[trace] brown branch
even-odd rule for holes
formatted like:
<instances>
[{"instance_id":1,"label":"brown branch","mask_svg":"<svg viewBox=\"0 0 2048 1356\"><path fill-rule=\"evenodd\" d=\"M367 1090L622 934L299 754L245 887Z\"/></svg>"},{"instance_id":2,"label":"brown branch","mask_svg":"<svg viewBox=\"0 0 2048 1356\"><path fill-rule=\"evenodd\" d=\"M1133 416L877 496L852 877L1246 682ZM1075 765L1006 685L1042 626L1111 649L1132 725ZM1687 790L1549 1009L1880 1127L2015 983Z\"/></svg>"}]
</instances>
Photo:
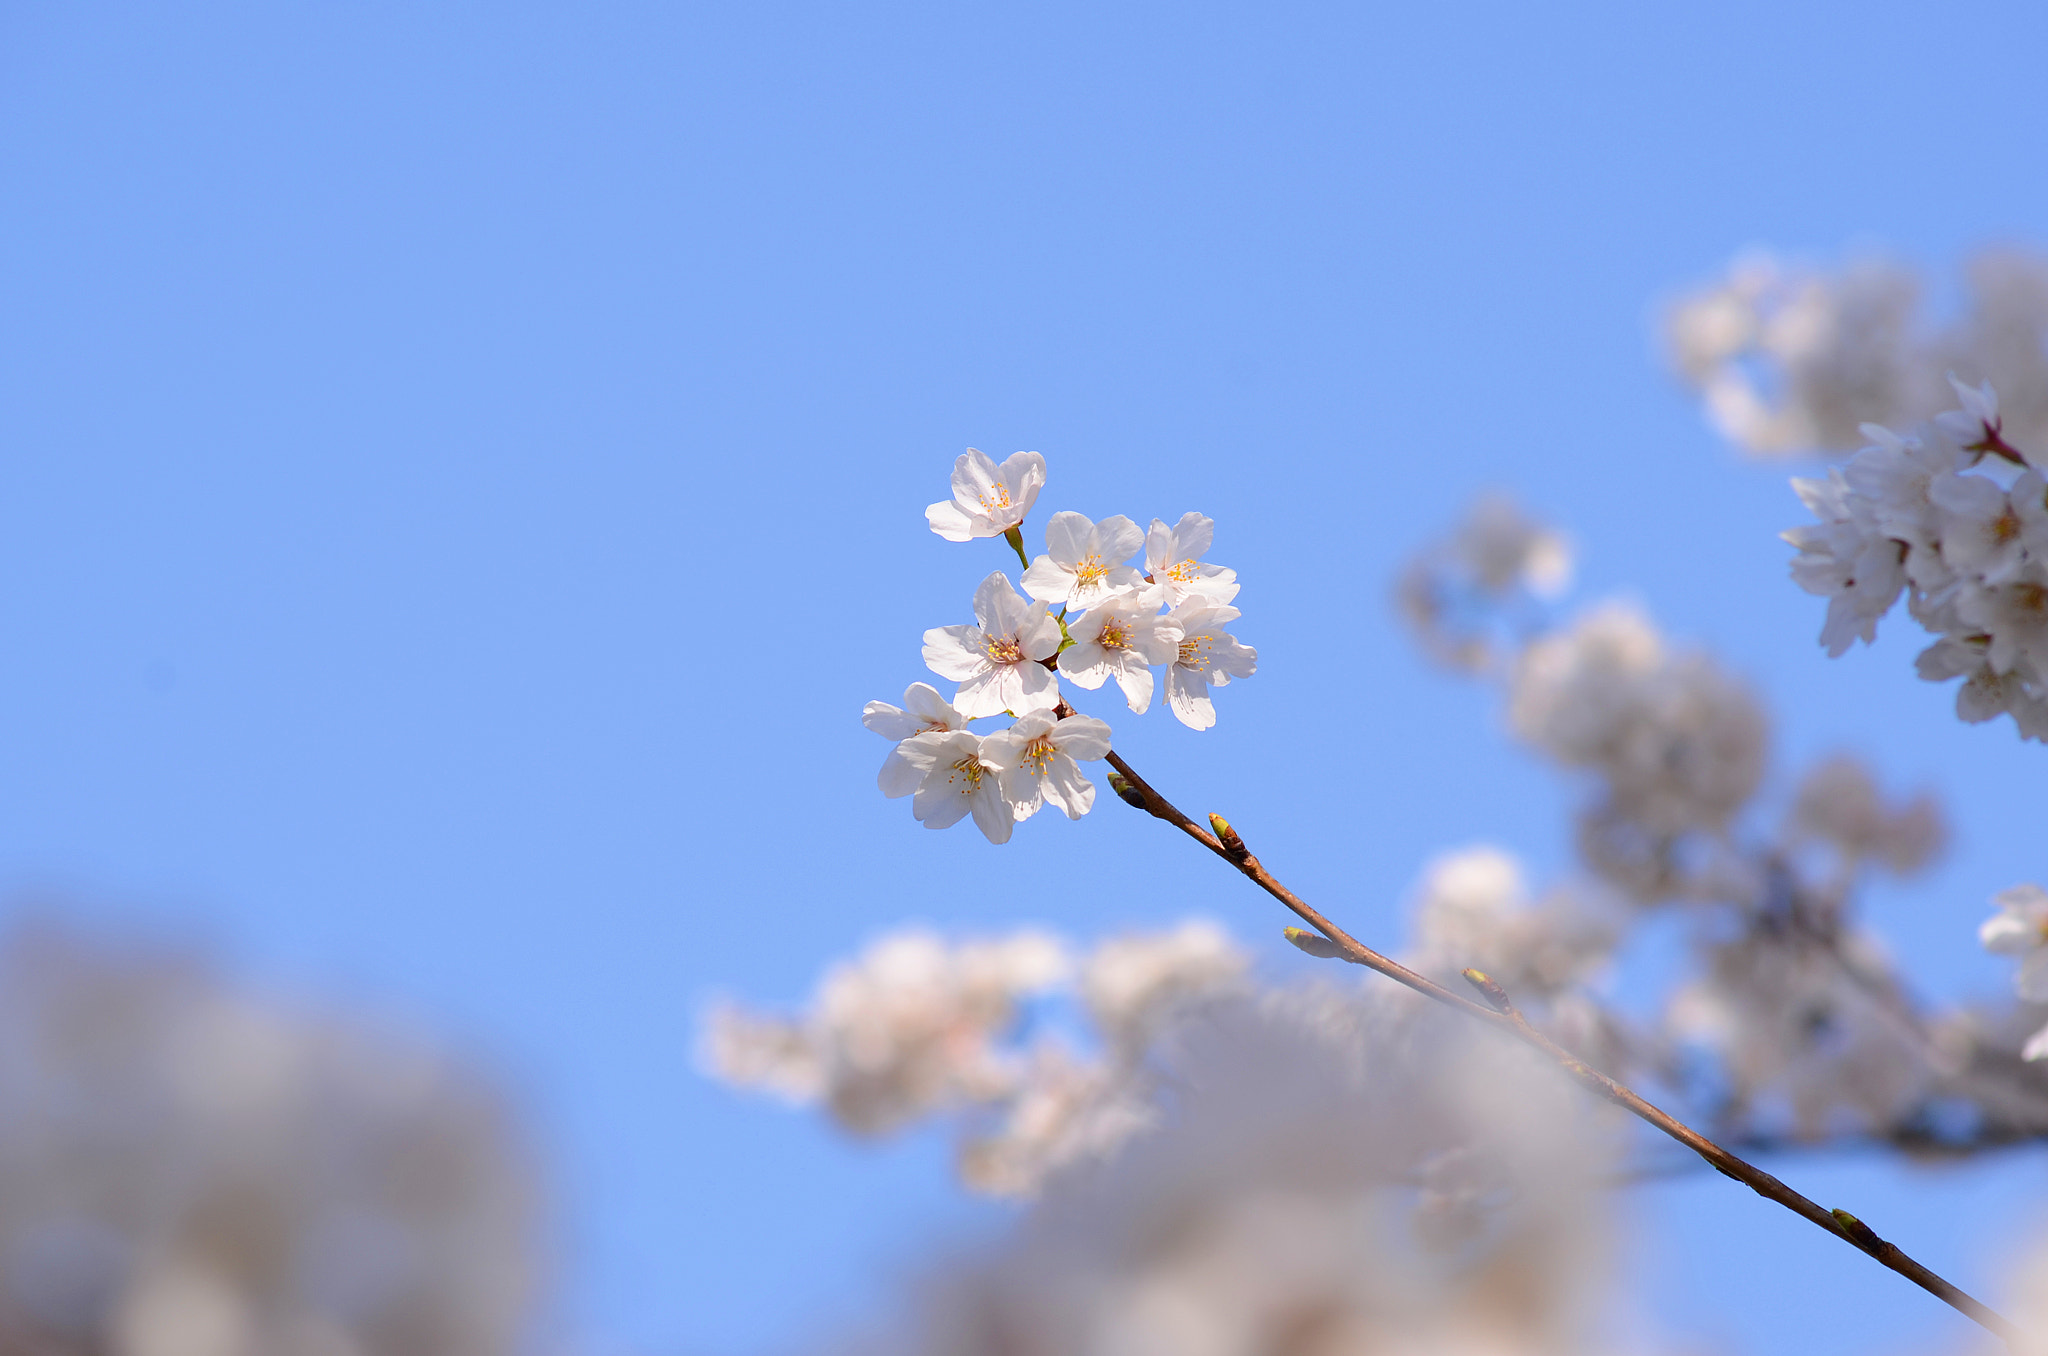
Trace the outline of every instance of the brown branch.
<instances>
[{"instance_id":1,"label":"brown branch","mask_svg":"<svg viewBox=\"0 0 2048 1356\"><path fill-rule=\"evenodd\" d=\"M1847 1212L1828 1210L1684 1124L1554 1043L1525 1019L1498 984L1476 970L1465 975L1487 997L1490 1006L1481 1006L1358 942L1278 881L1245 846L1240 835L1220 816L1210 815L1213 832L1203 829L1161 795L1112 750L1106 759L1115 771L1111 784L1122 799L1175 827L1229 863L1323 935L1340 958L1375 971L1431 999L1503 1031L1544 1054L1587 1089L1626 1110L1696 1153L1715 1169L1869 1255L2008 1342L2016 1335L2013 1326L1996 1312L1913 1259Z\"/></svg>"}]
</instances>

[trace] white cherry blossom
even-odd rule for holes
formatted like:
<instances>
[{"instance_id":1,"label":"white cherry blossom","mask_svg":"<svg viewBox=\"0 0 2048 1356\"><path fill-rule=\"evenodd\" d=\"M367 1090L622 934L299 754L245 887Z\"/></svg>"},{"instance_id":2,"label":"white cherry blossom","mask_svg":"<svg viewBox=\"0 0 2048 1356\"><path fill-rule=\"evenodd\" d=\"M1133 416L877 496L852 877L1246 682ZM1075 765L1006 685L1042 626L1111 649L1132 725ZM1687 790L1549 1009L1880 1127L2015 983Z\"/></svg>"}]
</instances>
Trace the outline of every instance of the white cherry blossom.
<instances>
[{"instance_id":1,"label":"white cherry blossom","mask_svg":"<svg viewBox=\"0 0 2048 1356\"><path fill-rule=\"evenodd\" d=\"M970 814L991 843L1007 843L1015 822L1010 803L1003 797L996 770L982 755L983 738L963 729L941 734L924 734L901 742L896 753L910 771L883 784L884 793L892 798L913 793L912 816L930 829L947 828Z\"/></svg>"},{"instance_id":2,"label":"white cherry blossom","mask_svg":"<svg viewBox=\"0 0 2048 1356\"><path fill-rule=\"evenodd\" d=\"M1030 817L1049 801L1072 819L1078 819L1092 807L1096 787L1080 770L1076 760L1099 760L1110 751L1110 726L1098 719L1077 714L1057 719L1044 712L1021 717L1010 729L986 737L980 750L985 764L999 771L1001 792L1019 822Z\"/></svg>"},{"instance_id":3,"label":"white cherry blossom","mask_svg":"<svg viewBox=\"0 0 2048 1356\"><path fill-rule=\"evenodd\" d=\"M1223 628L1241 615L1235 607L1211 603L1198 596L1167 615L1166 621L1179 626L1182 634L1166 673L1166 696L1169 708L1183 724L1198 731L1213 727L1216 718L1208 687L1227 685L1231 679L1249 677L1256 672L1257 652L1226 633Z\"/></svg>"},{"instance_id":4,"label":"white cherry blossom","mask_svg":"<svg viewBox=\"0 0 2048 1356\"><path fill-rule=\"evenodd\" d=\"M1138 587L1144 581L1139 571L1124 563L1144 544L1145 534L1132 520L1119 514L1095 523L1079 512L1065 511L1054 514L1046 526L1047 553L1039 556L1021 578L1025 593L1052 606L1086 608L1110 596Z\"/></svg>"},{"instance_id":5,"label":"white cherry blossom","mask_svg":"<svg viewBox=\"0 0 2048 1356\"><path fill-rule=\"evenodd\" d=\"M1156 684L1150 666L1170 662L1177 656L1182 633L1178 623L1156 614L1159 592L1155 587L1140 594L1112 597L1067 624L1073 645L1059 653L1059 670L1084 688L1097 689L1113 675L1125 695L1131 711L1142 713L1148 708Z\"/></svg>"},{"instance_id":6,"label":"white cherry blossom","mask_svg":"<svg viewBox=\"0 0 2048 1356\"><path fill-rule=\"evenodd\" d=\"M1163 520L1154 518L1145 538L1146 571L1151 580L1165 589L1166 607L1176 607L1190 596L1199 595L1221 605L1231 602L1239 590L1234 570L1201 562L1213 541L1214 521L1191 510L1170 528Z\"/></svg>"},{"instance_id":7,"label":"white cherry blossom","mask_svg":"<svg viewBox=\"0 0 2048 1356\"><path fill-rule=\"evenodd\" d=\"M2048 892L2029 882L2003 891L1992 898L2001 911L1981 925L1979 935L1982 946L1994 953L2021 957L2020 967L2013 982L2019 997L2032 1002L2048 1001ZM2027 1060L2048 1059L2048 1026L2031 1036L2022 1053Z\"/></svg>"},{"instance_id":8,"label":"white cherry blossom","mask_svg":"<svg viewBox=\"0 0 2048 1356\"><path fill-rule=\"evenodd\" d=\"M903 708L878 700L868 702L862 714L865 727L897 742L878 775L878 783L885 796L893 798L913 792L924 774L901 754L902 743L931 734L941 734L964 729L967 720L929 684L916 681L905 690Z\"/></svg>"},{"instance_id":9,"label":"white cherry blossom","mask_svg":"<svg viewBox=\"0 0 2048 1356\"><path fill-rule=\"evenodd\" d=\"M1058 653L1061 640L1059 625L1047 612L1045 603L1022 598L1001 571L991 573L975 591L974 609L978 624L932 628L924 634L923 657L935 673L960 684L953 702L968 721L1007 710L1016 715L1053 708L1058 702L1057 680L1043 662Z\"/></svg>"},{"instance_id":10,"label":"white cherry blossom","mask_svg":"<svg viewBox=\"0 0 2048 1356\"><path fill-rule=\"evenodd\" d=\"M1018 526L1029 512L1046 480L1045 459L1038 452L1016 452L998 466L988 455L972 447L956 460L951 482L953 499L932 504L925 512L932 531L949 542L1001 536Z\"/></svg>"}]
</instances>

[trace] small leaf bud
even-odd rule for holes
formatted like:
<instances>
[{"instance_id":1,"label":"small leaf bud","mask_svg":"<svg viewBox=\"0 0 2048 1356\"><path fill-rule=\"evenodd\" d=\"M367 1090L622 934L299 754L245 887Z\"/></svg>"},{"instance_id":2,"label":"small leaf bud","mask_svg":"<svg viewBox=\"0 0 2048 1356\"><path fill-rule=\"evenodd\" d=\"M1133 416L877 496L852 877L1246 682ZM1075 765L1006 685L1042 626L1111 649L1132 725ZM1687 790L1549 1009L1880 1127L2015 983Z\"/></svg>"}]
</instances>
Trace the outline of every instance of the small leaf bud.
<instances>
[{"instance_id":1,"label":"small leaf bud","mask_svg":"<svg viewBox=\"0 0 2048 1356\"><path fill-rule=\"evenodd\" d=\"M1302 952L1318 958L1343 958L1345 953L1336 943L1313 931L1297 927L1289 926L1282 931L1285 939Z\"/></svg>"}]
</instances>

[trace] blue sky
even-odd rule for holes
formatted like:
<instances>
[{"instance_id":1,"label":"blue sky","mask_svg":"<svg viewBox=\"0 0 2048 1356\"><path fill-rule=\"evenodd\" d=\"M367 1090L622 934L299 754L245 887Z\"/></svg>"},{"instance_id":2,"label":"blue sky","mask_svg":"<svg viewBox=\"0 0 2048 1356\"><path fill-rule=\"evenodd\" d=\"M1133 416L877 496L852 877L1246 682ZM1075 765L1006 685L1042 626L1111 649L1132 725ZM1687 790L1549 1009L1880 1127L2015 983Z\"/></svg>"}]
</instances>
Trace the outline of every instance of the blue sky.
<instances>
[{"instance_id":1,"label":"blue sky","mask_svg":"<svg viewBox=\"0 0 2048 1356\"><path fill-rule=\"evenodd\" d=\"M921 524L963 446L1046 453L1049 509L1214 517L1262 667L1199 738L1159 714L1119 729L1119 747L1195 807L1227 811L1297 887L1368 937L1399 935L1401 895L1432 852L1489 838L1550 869L1566 862L1570 790L1504 741L1491 699L1418 663L1385 601L1395 564L1482 485L1508 485L1575 534L1587 597L1624 589L1753 678L1777 710L1781 770L1822 750L1865 747L1890 779L1947 796L1960 841L1937 873L1874 900L1879 922L1939 990L1996 992L2005 974L1971 939L1992 890L2041 875L2041 749L1952 719L1949 694L1912 679L1908 635L1829 663L1773 533L1800 516L1779 471L1739 463L1658 370L1652 304L1755 242L1826 255L1865 239L1944 272L1973 244L2044 239L2036 83L2048 12L2018 4L1211 6L462 5L0 7L0 889L125 928L204 937L260 982L408 1014L496 1063L540 1127L563 1204L561 1325L604 1350L766 1352L859 1312L933 1241L999 1223L952 1192L936 1140L869 1149L697 1079L690 1032L709 993L792 1002L826 961L905 917L991 928L1034 919L1085 933L1206 911L1255 936L1284 921L1237 882L1114 805L1078 824L1035 822L999 852L965 829L928 835L872 789L882 751L857 711L920 676L918 632L957 619L983 571ZM1932 1301L1718 1181L1686 1181L1645 1198L1646 1305L1668 1323L1754 1352L1863 1350L1956 1334ZM1857 1163L1784 1168L1965 1277L1986 1278L2043 1196L2036 1158L1934 1176Z\"/></svg>"}]
</instances>

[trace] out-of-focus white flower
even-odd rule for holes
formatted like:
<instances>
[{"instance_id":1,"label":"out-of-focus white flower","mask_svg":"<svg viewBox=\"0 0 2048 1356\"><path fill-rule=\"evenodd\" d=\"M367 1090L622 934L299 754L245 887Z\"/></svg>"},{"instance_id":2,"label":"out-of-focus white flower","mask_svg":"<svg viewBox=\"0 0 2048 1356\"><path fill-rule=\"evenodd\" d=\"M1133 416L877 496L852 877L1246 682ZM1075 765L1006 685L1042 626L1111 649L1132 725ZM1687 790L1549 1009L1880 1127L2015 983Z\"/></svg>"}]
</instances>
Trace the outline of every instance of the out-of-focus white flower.
<instances>
[{"instance_id":1,"label":"out-of-focus white flower","mask_svg":"<svg viewBox=\"0 0 2048 1356\"><path fill-rule=\"evenodd\" d=\"M1868 768L1853 756L1837 755L1818 762L1801 778L1787 824L1787 834L1794 842L1817 841L1833 845L1847 869L1873 861L1902 876L1918 870L1940 851L1947 833L1938 801L1923 793L1895 806L1886 804Z\"/></svg>"},{"instance_id":2,"label":"out-of-focus white flower","mask_svg":"<svg viewBox=\"0 0 2048 1356\"><path fill-rule=\"evenodd\" d=\"M877 700L868 702L863 711L863 723L868 729L897 742L877 776L882 794L893 799L913 792L926 773L903 755L901 746L905 741L931 734L943 734L964 729L966 721L931 685L917 681L905 689L903 708Z\"/></svg>"},{"instance_id":3,"label":"out-of-focus white flower","mask_svg":"<svg viewBox=\"0 0 2048 1356\"><path fill-rule=\"evenodd\" d=\"M1079 769L1076 759L1099 760L1110 752L1111 727L1099 719L1078 714L1057 719L1045 712L1022 717L1007 730L986 737L980 752L985 763L999 773L1001 792L1019 822L1030 817L1048 800L1074 820L1087 813L1093 804L1096 787Z\"/></svg>"},{"instance_id":4,"label":"out-of-focus white flower","mask_svg":"<svg viewBox=\"0 0 2048 1356\"><path fill-rule=\"evenodd\" d=\"M1752 797L1762 775L1767 724L1751 693L1702 654L1670 654L1648 619L1631 607L1613 602L1590 612L1570 628L1538 639L1523 652L1512 677L1509 717L1518 734L1564 764L1593 770L1605 781L1606 805L1614 812L1658 837L1721 828Z\"/></svg>"},{"instance_id":5,"label":"out-of-focus white flower","mask_svg":"<svg viewBox=\"0 0 2048 1356\"><path fill-rule=\"evenodd\" d=\"M1142 574L1126 563L1145 540L1145 533L1130 519L1119 514L1093 524L1083 513L1064 511L1054 514L1047 524L1047 553L1038 557L1022 577L1024 592L1052 606L1086 608L1110 596L1141 586Z\"/></svg>"},{"instance_id":6,"label":"out-of-focus white flower","mask_svg":"<svg viewBox=\"0 0 2048 1356\"><path fill-rule=\"evenodd\" d=\"M1110 598L1067 623L1073 644L1059 653L1058 669L1082 687L1093 690L1114 676L1133 712L1143 713L1148 707L1156 685L1150 666L1175 660L1182 635L1179 623L1156 613L1160 598L1155 588Z\"/></svg>"},{"instance_id":7,"label":"out-of-focus white flower","mask_svg":"<svg viewBox=\"0 0 2048 1356\"><path fill-rule=\"evenodd\" d=\"M961 1180L972 1190L999 1196L1024 1197L1035 1194L1050 1174L1078 1163L1106 1157L1136 1135L1158 1124L1158 1115L1142 1088L1125 1070L1078 1057L1061 1045L1045 1044L1032 1051L1016 1091L995 1131L968 1140L958 1156Z\"/></svg>"},{"instance_id":8,"label":"out-of-focus white flower","mask_svg":"<svg viewBox=\"0 0 2048 1356\"><path fill-rule=\"evenodd\" d=\"M1190 510L1171 528L1163 520L1154 518L1145 537L1146 572L1151 580L1165 590L1165 606L1176 607L1192 596L1201 596L1221 605L1230 603L1239 590L1234 570L1205 563L1201 560L1213 543L1214 521Z\"/></svg>"},{"instance_id":9,"label":"out-of-focus white flower","mask_svg":"<svg viewBox=\"0 0 2048 1356\"><path fill-rule=\"evenodd\" d=\"M1514 856L1489 844L1438 855L1426 867L1416 894L1414 968L1453 976L1467 967L1480 968L1505 987L1519 1003L1544 1003L1604 966L1621 937L1620 912L1602 893L1586 887L1553 890L1539 904L1531 899L1521 864Z\"/></svg>"},{"instance_id":10,"label":"out-of-focus white flower","mask_svg":"<svg viewBox=\"0 0 2048 1356\"><path fill-rule=\"evenodd\" d=\"M1511 496L1491 491L1476 498L1448 542L1450 552L1481 588L1497 594L1519 585L1541 598L1554 598L1568 588L1573 570L1570 544L1561 533L1527 514Z\"/></svg>"},{"instance_id":11,"label":"out-of-focus white flower","mask_svg":"<svg viewBox=\"0 0 2048 1356\"><path fill-rule=\"evenodd\" d=\"M1757 1124L1757 1130L1816 1139L1837 1131L1868 1132L1896 1125L1924 1099L1938 1071L1931 1046L1913 1022L1874 938L1854 931L1827 942L1763 930L1711 949L1706 975L1679 987L1666 1008L1667 1033L1682 1044L1705 1046L1718 1056L1732 1102L1725 1114L1732 1120L1769 1117L1780 1104L1790 1113L1790 1125Z\"/></svg>"},{"instance_id":12,"label":"out-of-focus white flower","mask_svg":"<svg viewBox=\"0 0 2048 1356\"><path fill-rule=\"evenodd\" d=\"M924 658L933 671L960 684L953 703L968 721L1007 710L1018 716L1055 707L1059 703L1057 681L1043 662L1058 653L1061 641L1059 623L1048 614L1044 603L1022 598L1001 571L991 573L975 591L974 610L978 624L932 628L924 634Z\"/></svg>"},{"instance_id":13,"label":"out-of-focus white flower","mask_svg":"<svg viewBox=\"0 0 2048 1356\"><path fill-rule=\"evenodd\" d=\"M883 791L892 798L911 793L913 817L930 829L948 828L969 814L992 844L1008 842L1015 822L1012 804L1002 793L997 767L982 754L984 740L970 731L958 730L940 734L924 734L901 742L894 756L903 770L898 776L885 764Z\"/></svg>"},{"instance_id":14,"label":"out-of-focus white flower","mask_svg":"<svg viewBox=\"0 0 2048 1356\"><path fill-rule=\"evenodd\" d=\"M1226 991L1238 984L1248 968L1248 958L1219 925L1203 920L1191 920L1168 932L1125 935L1104 940L1088 955L1081 970L1081 991L1100 1029L1113 1044L1129 1049L1139 1046L1178 1005Z\"/></svg>"},{"instance_id":15,"label":"out-of-focus white flower","mask_svg":"<svg viewBox=\"0 0 2048 1356\"><path fill-rule=\"evenodd\" d=\"M956 460L952 478L952 500L930 504L925 514L933 532L950 541L1000 536L1017 527L1029 512L1045 482L1046 469L1043 457L1037 452L1015 452L998 466L989 456L972 447Z\"/></svg>"},{"instance_id":16,"label":"out-of-focus white flower","mask_svg":"<svg viewBox=\"0 0 2048 1356\"><path fill-rule=\"evenodd\" d=\"M710 1071L737 1085L762 1087L796 1100L822 1099L840 1125L859 1134L882 1134L936 1110L1000 1101L1016 1092L1020 1061L1001 1044L1016 1020L1018 1002L1064 981L1072 966L1063 943L1045 934L1027 931L991 941L950 944L927 932L912 930L884 936L854 960L834 966L823 979L805 1014L793 1019L766 1017L729 1006L714 1009L706 1026L702 1054Z\"/></svg>"},{"instance_id":17,"label":"out-of-focus white flower","mask_svg":"<svg viewBox=\"0 0 2048 1356\"><path fill-rule=\"evenodd\" d=\"M1198 596L1167 614L1166 621L1179 627L1182 634L1166 673L1166 695L1169 708L1184 725L1200 731L1214 726L1215 714L1208 687L1227 685L1233 677L1250 677L1256 672L1257 652L1228 634L1222 629L1241 615L1235 607L1210 603Z\"/></svg>"},{"instance_id":18,"label":"out-of-focus white flower","mask_svg":"<svg viewBox=\"0 0 2048 1356\"><path fill-rule=\"evenodd\" d=\"M1529 628L1528 605L1552 600L1569 587L1573 554L1564 534L1528 514L1508 495L1492 490L1477 497L1450 531L1416 551L1398 576L1395 595L1402 614L1433 659L1471 672L1497 667Z\"/></svg>"},{"instance_id":19,"label":"out-of-focus white flower","mask_svg":"<svg viewBox=\"0 0 2048 1356\"><path fill-rule=\"evenodd\" d=\"M464 1065L381 1024L295 1008L228 984L195 956L94 942L53 930L18 930L0 948L0 1324L0 1351L48 1356L420 1356L424 1351L496 1356L532 1350L543 1248L533 1161L495 1088Z\"/></svg>"},{"instance_id":20,"label":"out-of-focus white flower","mask_svg":"<svg viewBox=\"0 0 2048 1356\"><path fill-rule=\"evenodd\" d=\"M2014 252L1986 252L1969 264L1967 308L1953 322L1938 330L1920 308L1923 289L1915 272L1894 263L1866 259L1832 273L1754 255L1738 260L1721 283L1683 300L1669 314L1666 327L1675 367L1725 435L1753 454L1776 456L1853 450L1859 423L1874 422L1899 427L1935 418L1953 398L1964 406L1944 422L1964 445L1986 444L1980 451L2048 446L2048 258ZM1970 373L1980 385L1940 381L1943 371Z\"/></svg>"},{"instance_id":21,"label":"out-of-focus white flower","mask_svg":"<svg viewBox=\"0 0 2048 1356\"><path fill-rule=\"evenodd\" d=\"M2021 957L2014 984L2018 996L2030 1002L2048 1002L2048 892L2029 882L2003 891L1992 898L2000 911L1980 927L1980 942L1988 951ZM2022 1053L2028 1061L2048 1058L2048 1026L2029 1038Z\"/></svg>"}]
</instances>

